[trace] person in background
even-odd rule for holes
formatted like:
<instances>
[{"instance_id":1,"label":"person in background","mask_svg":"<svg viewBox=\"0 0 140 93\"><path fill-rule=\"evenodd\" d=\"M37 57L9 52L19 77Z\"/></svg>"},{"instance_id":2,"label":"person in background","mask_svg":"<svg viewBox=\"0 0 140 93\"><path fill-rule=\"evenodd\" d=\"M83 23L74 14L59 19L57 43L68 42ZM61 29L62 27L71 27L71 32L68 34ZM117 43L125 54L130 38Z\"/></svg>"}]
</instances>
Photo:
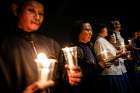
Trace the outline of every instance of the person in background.
<instances>
[{"instance_id":1,"label":"person in background","mask_svg":"<svg viewBox=\"0 0 140 93\"><path fill-rule=\"evenodd\" d=\"M112 31L113 29L112 33L113 31L112 36L114 40L113 41L114 46L118 49L120 48L121 44L125 44L124 38L122 37L121 32L121 25L119 21L117 20L113 20L111 26L112 24Z\"/></svg>"},{"instance_id":2,"label":"person in background","mask_svg":"<svg viewBox=\"0 0 140 93\"><path fill-rule=\"evenodd\" d=\"M134 51L136 55L138 61L140 61L140 44L139 46L140 42L140 31L137 31L136 35L135 36L132 40L132 48Z\"/></svg>"},{"instance_id":3,"label":"person in background","mask_svg":"<svg viewBox=\"0 0 140 93\"><path fill-rule=\"evenodd\" d=\"M135 31L137 32L133 32L133 36L130 40L129 38L130 53L130 56L131 60L129 60L129 61L128 68L129 66L128 70L128 74L132 85L134 89L135 93L138 93L140 84L140 45L139 47L140 39L140 31Z\"/></svg>"},{"instance_id":4,"label":"person in background","mask_svg":"<svg viewBox=\"0 0 140 93\"><path fill-rule=\"evenodd\" d=\"M75 46L79 47L77 48L78 66L80 70L76 72L79 73L81 72L81 76L79 76L79 80L80 79L78 83L77 84L73 86L69 86L68 89L68 93L88 93L92 91L96 92L95 88L96 82L95 83L96 79L95 81L96 73L96 60L95 56L92 52L89 46L88 45L89 41L90 42L92 35L92 28L91 24L87 21L83 20L79 20L81 21L76 21L74 24L73 29L71 34L71 38L72 42L71 46ZM68 74L70 73L68 72L67 72Z\"/></svg>"},{"instance_id":5,"label":"person in background","mask_svg":"<svg viewBox=\"0 0 140 93\"><path fill-rule=\"evenodd\" d=\"M109 93L131 93L130 88L130 87L127 75L125 67L123 62L120 58L126 54L122 52L122 50L119 51L104 37L108 36L108 31L107 26L103 24L100 24L97 26L98 36L95 42L94 47L96 55L98 59L98 64L104 69L101 74L102 77L100 85L100 92Z\"/></svg>"}]
</instances>

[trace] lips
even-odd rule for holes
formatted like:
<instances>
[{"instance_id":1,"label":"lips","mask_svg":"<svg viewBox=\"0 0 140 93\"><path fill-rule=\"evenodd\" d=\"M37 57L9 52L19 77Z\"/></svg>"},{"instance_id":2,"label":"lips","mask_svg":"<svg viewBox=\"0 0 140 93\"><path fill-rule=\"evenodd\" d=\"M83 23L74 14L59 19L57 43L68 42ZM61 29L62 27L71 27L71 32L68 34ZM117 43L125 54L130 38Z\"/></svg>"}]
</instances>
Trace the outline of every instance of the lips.
<instances>
[{"instance_id":1,"label":"lips","mask_svg":"<svg viewBox=\"0 0 140 93\"><path fill-rule=\"evenodd\" d=\"M31 21L32 24L40 25L40 22L38 21Z\"/></svg>"}]
</instances>

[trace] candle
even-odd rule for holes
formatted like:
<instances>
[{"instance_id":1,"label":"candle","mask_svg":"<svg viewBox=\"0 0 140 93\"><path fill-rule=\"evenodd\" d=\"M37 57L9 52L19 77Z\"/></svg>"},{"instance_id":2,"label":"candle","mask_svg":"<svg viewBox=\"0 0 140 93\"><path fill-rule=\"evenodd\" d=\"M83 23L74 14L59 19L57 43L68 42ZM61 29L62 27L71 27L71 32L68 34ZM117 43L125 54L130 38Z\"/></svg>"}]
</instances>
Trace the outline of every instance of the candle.
<instances>
[{"instance_id":1,"label":"candle","mask_svg":"<svg viewBox=\"0 0 140 93\"><path fill-rule=\"evenodd\" d=\"M125 45L126 44L122 43L121 42L122 52L125 53Z\"/></svg>"},{"instance_id":2,"label":"candle","mask_svg":"<svg viewBox=\"0 0 140 93\"><path fill-rule=\"evenodd\" d=\"M71 68L75 67L74 66L73 62L74 64L73 60L73 56L71 52L71 49L67 47L65 48L63 48L63 50L65 54L65 56L67 60L66 60L68 63L70 67Z\"/></svg>"},{"instance_id":3,"label":"candle","mask_svg":"<svg viewBox=\"0 0 140 93\"><path fill-rule=\"evenodd\" d=\"M130 40L128 40L130 46L132 43L132 41Z\"/></svg>"},{"instance_id":4,"label":"candle","mask_svg":"<svg viewBox=\"0 0 140 93\"><path fill-rule=\"evenodd\" d=\"M77 61L77 47L64 47L66 48L62 48L63 52L65 56L66 62L68 63L70 70L74 68L76 66L78 66Z\"/></svg>"},{"instance_id":5,"label":"candle","mask_svg":"<svg viewBox=\"0 0 140 93\"><path fill-rule=\"evenodd\" d=\"M107 50L104 50L103 53L105 61L106 60L108 59L107 52Z\"/></svg>"},{"instance_id":6,"label":"candle","mask_svg":"<svg viewBox=\"0 0 140 93\"><path fill-rule=\"evenodd\" d=\"M39 75L39 79L40 83L45 83L45 80L46 82L49 78L49 75L51 70L50 67L53 62L49 61L49 60L45 54L43 53L39 53L38 55L37 53L37 58L35 60L37 63Z\"/></svg>"},{"instance_id":7,"label":"candle","mask_svg":"<svg viewBox=\"0 0 140 93\"><path fill-rule=\"evenodd\" d=\"M44 83L48 80L49 70L48 68L42 68L40 72L40 76L39 81L40 79L41 83Z\"/></svg>"}]
</instances>

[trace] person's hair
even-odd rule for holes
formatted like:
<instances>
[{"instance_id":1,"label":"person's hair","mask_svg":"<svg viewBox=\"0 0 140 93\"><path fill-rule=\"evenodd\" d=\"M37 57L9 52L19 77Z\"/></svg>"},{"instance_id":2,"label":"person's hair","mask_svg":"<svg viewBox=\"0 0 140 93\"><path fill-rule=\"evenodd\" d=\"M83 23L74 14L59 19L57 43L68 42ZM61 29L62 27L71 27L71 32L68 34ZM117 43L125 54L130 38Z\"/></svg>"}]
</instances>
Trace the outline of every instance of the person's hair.
<instances>
[{"instance_id":1,"label":"person's hair","mask_svg":"<svg viewBox=\"0 0 140 93\"><path fill-rule=\"evenodd\" d=\"M118 25L121 25L120 21L118 20L112 20L110 23L110 28L112 29L116 29L114 28ZM119 23L120 24L118 24L118 23Z\"/></svg>"},{"instance_id":2,"label":"person's hair","mask_svg":"<svg viewBox=\"0 0 140 93\"><path fill-rule=\"evenodd\" d=\"M41 3L44 7L44 12L46 12L48 4L47 6L47 2L44 2L47 0L14 0L13 4L14 2L17 6L17 9L16 10L17 14L21 12L22 12L23 9L25 4L29 2L34 1Z\"/></svg>"},{"instance_id":3,"label":"person's hair","mask_svg":"<svg viewBox=\"0 0 140 93\"><path fill-rule=\"evenodd\" d=\"M97 24L96 27L96 32L99 33L100 33L103 28L108 28L106 24Z\"/></svg>"}]
</instances>

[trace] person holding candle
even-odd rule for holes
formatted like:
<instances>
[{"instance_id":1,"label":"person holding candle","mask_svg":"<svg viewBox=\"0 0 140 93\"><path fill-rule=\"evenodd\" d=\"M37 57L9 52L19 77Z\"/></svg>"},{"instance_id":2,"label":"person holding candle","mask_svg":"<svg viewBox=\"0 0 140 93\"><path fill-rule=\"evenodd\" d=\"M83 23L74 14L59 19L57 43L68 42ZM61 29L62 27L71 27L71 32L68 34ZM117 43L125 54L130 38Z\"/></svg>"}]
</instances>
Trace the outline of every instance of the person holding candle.
<instances>
[{"instance_id":1,"label":"person holding candle","mask_svg":"<svg viewBox=\"0 0 140 93\"><path fill-rule=\"evenodd\" d=\"M96 58L89 46L89 43L91 39L92 35L92 27L90 22L86 20L79 20L75 22L73 26L73 29L70 36L71 36L72 44L71 46L77 46L77 52L78 64L77 62L78 66L77 69L80 68L78 69L80 70L75 70L77 74L81 73L82 76L80 76L80 74L79 75L79 82L72 87L69 87L69 92L67 93L91 93L89 92L94 91L95 93L96 78L97 73L96 70ZM67 71L68 76L68 80L71 81L71 79L69 79L70 71Z\"/></svg>"},{"instance_id":2,"label":"person holding candle","mask_svg":"<svg viewBox=\"0 0 140 93\"><path fill-rule=\"evenodd\" d=\"M115 20L111 21L111 26L110 24L111 31L112 29L112 34L113 38L111 38L115 40L112 42L113 44L117 49L124 48L125 52L126 50L127 46L126 48L125 42L129 42L124 40L127 40L123 38L125 37L121 36L123 35L122 32L123 34L122 27L122 26L119 20ZM126 35L125 38L128 38ZM113 28L111 28L111 27L112 27Z\"/></svg>"},{"instance_id":3,"label":"person holding candle","mask_svg":"<svg viewBox=\"0 0 140 93\"><path fill-rule=\"evenodd\" d=\"M46 4L46 1L42 0L21 0L18 2L13 4L14 6L13 10L14 14L17 19L15 26L13 23L13 28L12 30L6 33L11 33L3 38L5 39L1 42L0 50L0 88L1 92L6 93L54 93L53 90L52 86L54 86L55 82L55 77L51 80L42 81L45 83L41 84L40 85L39 78L39 74L37 66L37 62L35 60L40 52L44 53L48 59L55 59L57 64L58 57L59 55L60 47L56 41L50 38L45 36L43 30L43 26L45 26L45 12L46 12L44 4ZM46 69L43 71L42 69L42 73L46 73ZM44 61L47 62L47 60Z\"/></svg>"},{"instance_id":4,"label":"person holding candle","mask_svg":"<svg viewBox=\"0 0 140 93\"><path fill-rule=\"evenodd\" d=\"M100 25L97 25L98 36L95 42L94 46L95 52L97 56L98 60L100 66L104 69L101 74L102 78L100 86L101 91L103 91L105 93L129 93L132 91L129 91L130 87L126 71L126 69L124 69L124 66L125 67L123 63L119 57L122 57L120 56L124 55L122 51L117 51L117 49L104 37L108 36L108 31L107 26L103 24L98 24ZM122 68L123 65L123 69Z\"/></svg>"},{"instance_id":5,"label":"person holding candle","mask_svg":"<svg viewBox=\"0 0 140 93\"><path fill-rule=\"evenodd\" d=\"M0 50L0 88L1 92L6 93L63 93L60 89L64 90L64 86L61 87L63 88L58 88L63 84L61 83L65 81L63 77L64 73L62 72L68 67L62 64L62 68L59 68L62 62L60 61L59 56L61 49L59 44L53 39L46 36L44 30L45 30L46 7L46 3L48 3L44 0L21 0L16 2L12 3L12 11L14 15L15 25L13 21L12 28L9 29L7 33L9 33L10 34L5 36L1 43ZM80 81L79 75L81 78L81 73L76 74L72 73L74 74L69 74L69 79L71 80L67 82L68 84L73 85L78 84L76 83ZM54 73L49 75L49 71L54 71ZM59 72L61 72L62 71L61 75Z\"/></svg>"}]
</instances>

